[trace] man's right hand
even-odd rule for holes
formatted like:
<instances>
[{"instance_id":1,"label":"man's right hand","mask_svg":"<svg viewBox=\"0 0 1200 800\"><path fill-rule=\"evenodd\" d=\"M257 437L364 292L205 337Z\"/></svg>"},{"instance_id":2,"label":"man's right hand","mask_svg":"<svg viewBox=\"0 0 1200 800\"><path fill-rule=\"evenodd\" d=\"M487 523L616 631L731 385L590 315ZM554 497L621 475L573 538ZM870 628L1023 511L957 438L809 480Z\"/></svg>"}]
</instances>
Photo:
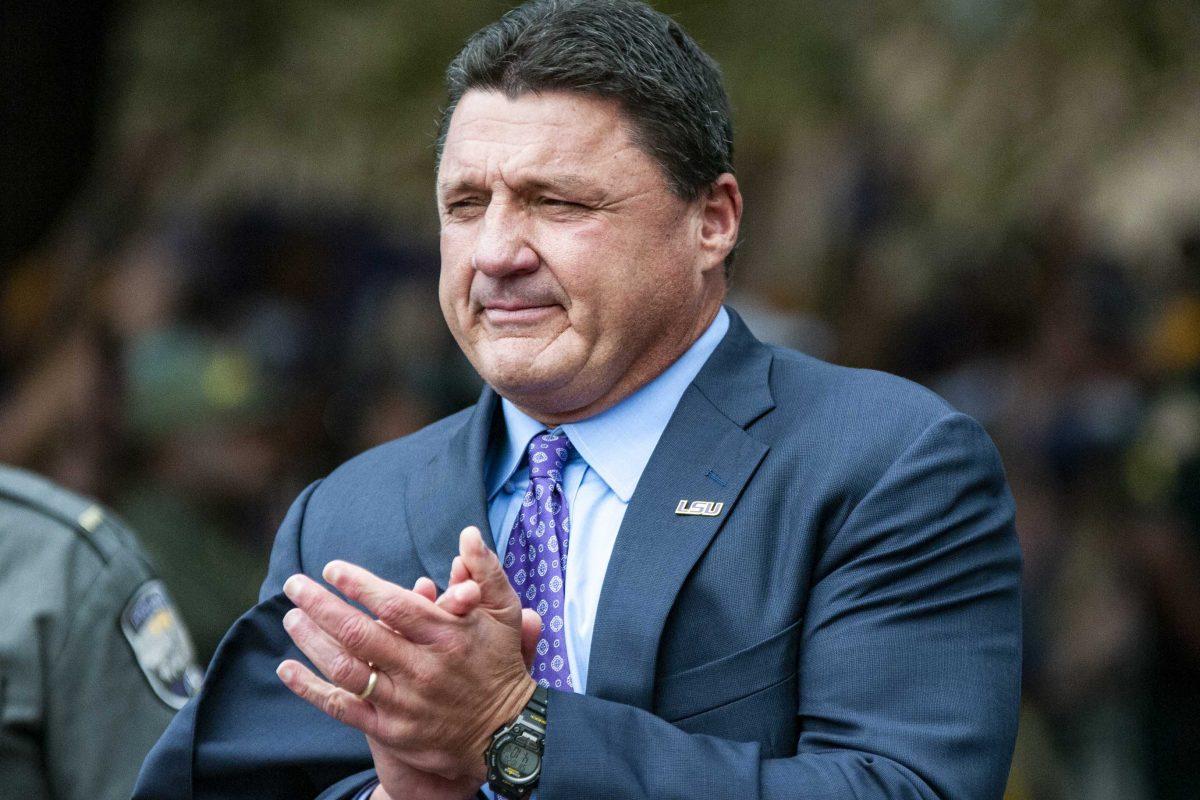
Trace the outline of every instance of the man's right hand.
<instances>
[{"instance_id":1,"label":"man's right hand","mask_svg":"<svg viewBox=\"0 0 1200 800\"><path fill-rule=\"evenodd\" d=\"M461 555L455 557L452 563L447 591L438 597L436 584L428 577L419 578L414 587L414 591L456 616L465 616L477 607L494 608L500 605L501 598L491 596L497 593L487 581L477 582L476 577L482 577L479 564L474 574ZM390 785L406 785L410 797L426 800L451 800L474 797L477 788L469 785L470 781L450 781L434 774L422 772L388 756L384 748L376 746L368 737L377 771L390 772ZM542 620L533 609L522 609L522 655L527 667L531 666L542 627ZM371 800L393 800L380 783L371 796Z\"/></svg>"}]
</instances>

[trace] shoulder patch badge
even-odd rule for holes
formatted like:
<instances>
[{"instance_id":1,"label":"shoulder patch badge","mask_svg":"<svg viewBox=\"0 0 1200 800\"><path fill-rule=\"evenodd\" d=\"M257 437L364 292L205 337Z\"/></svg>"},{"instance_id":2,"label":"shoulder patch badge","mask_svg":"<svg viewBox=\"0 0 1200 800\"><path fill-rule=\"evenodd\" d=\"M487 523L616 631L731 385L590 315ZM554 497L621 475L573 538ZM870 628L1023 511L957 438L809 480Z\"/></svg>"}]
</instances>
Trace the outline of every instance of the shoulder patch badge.
<instances>
[{"instance_id":1,"label":"shoulder patch badge","mask_svg":"<svg viewBox=\"0 0 1200 800\"><path fill-rule=\"evenodd\" d=\"M190 638L161 581L156 579L144 583L134 594L121 615L120 624L141 669L156 695L169 706L178 710L198 691L203 675L194 662L194 653Z\"/></svg>"}]
</instances>

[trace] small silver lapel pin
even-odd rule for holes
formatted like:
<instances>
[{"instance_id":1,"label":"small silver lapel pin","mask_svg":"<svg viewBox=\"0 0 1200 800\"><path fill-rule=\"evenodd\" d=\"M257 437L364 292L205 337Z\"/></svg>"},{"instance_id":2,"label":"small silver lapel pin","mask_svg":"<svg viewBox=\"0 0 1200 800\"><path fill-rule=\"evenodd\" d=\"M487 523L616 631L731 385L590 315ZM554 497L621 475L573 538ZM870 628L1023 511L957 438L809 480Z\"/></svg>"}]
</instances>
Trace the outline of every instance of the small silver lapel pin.
<instances>
[{"instance_id":1,"label":"small silver lapel pin","mask_svg":"<svg viewBox=\"0 0 1200 800\"><path fill-rule=\"evenodd\" d=\"M679 515L710 516L710 517L719 515L724 506L723 502L718 502L699 500L692 501L680 500L675 510L675 514Z\"/></svg>"}]
</instances>

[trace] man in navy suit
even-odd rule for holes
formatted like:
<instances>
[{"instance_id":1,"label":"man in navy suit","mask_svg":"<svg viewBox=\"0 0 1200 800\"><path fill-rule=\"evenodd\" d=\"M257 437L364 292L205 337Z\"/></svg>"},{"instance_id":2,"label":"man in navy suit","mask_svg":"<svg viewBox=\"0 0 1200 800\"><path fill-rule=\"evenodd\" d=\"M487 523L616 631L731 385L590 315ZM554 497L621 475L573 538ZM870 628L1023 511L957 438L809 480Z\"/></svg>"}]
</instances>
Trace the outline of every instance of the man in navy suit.
<instances>
[{"instance_id":1,"label":"man in navy suit","mask_svg":"<svg viewBox=\"0 0 1200 800\"><path fill-rule=\"evenodd\" d=\"M1015 735L1019 686L1019 564L1011 500L996 451L979 425L912 383L880 373L836 367L756 340L723 301L743 204L732 170L728 103L715 65L673 21L632 0L541 0L518 8L471 38L448 70L449 103L439 144L438 203L441 220L441 306L458 342L488 385L476 406L358 457L303 492L282 524L258 605L232 626L213 659L200 695L182 711L146 762L135 798L456 798L476 795L553 798L907 798L985 800L1002 796Z\"/></svg>"}]
</instances>

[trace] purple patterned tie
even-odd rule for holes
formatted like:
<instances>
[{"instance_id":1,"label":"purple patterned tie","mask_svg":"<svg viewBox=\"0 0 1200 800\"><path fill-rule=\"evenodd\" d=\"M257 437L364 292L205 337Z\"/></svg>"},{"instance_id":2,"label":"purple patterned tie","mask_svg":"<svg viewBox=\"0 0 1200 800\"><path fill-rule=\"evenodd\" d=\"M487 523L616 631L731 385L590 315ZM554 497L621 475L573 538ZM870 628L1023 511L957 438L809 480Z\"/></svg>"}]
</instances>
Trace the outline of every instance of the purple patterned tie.
<instances>
[{"instance_id":1,"label":"purple patterned tie","mask_svg":"<svg viewBox=\"0 0 1200 800\"><path fill-rule=\"evenodd\" d=\"M573 687L564 629L565 599L565 578L570 526L567 503L562 487L563 471L573 447L564 433L543 432L533 438L528 449L530 480L519 514L511 531L503 564L505 572L525 608L533 608L543 620L543 628L531 670L532 676L543 686L561 689Z\"/></svg>"}]
</instances>

